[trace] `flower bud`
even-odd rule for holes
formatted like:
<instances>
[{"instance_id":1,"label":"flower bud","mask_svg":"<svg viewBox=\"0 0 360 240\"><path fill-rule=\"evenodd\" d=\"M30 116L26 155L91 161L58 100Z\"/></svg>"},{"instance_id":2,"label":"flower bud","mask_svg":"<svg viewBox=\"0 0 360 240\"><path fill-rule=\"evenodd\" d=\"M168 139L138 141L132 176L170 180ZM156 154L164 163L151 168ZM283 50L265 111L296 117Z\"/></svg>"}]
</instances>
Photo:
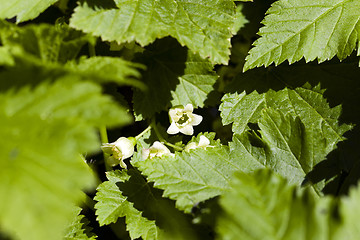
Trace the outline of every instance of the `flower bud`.
<instances>
[{"instance_id":1,"label":"flower bud","mask_svg":"<svg viewBox=\"0 0 360 240\"><path fill-rule=\"evenodd\" d=\"M142 152L142 157L143 159L147 159L149 158L151 159L155 157L170 156L176 156L172 153L171 153L169 149L163 144L158 141L155 141L152 146L148 149L143 149Z\"/></svg>"},{"instance_id":2,"label":"flower bud","mask_svg":"<svg viewBox=\"0 0 360 240\"><path fill-rule=\"evenodd\" d=\"M116 166L119 163L122 168L127 168L126 164L122 161L132 156L134 152L134 147L136 143L136 142L135 138L131 137L128 138L124 137L120 137L119 139L112 143L104 143L101 147L103 151L106 155L106 160L108 165L112 166Z\"/></svg>"}]
</instances>

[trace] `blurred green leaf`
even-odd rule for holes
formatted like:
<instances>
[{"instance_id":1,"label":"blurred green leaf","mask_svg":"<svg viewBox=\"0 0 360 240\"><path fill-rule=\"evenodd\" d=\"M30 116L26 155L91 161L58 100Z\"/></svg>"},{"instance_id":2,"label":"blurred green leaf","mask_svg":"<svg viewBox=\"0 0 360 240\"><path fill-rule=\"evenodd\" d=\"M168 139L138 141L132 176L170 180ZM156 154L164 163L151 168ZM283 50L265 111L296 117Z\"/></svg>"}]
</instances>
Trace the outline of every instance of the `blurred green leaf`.
<instances>
[{"instance_id":1,"label":"blurred green leaf","mask_svg":"<svg viewBox=\"0 0 360 240\"><path fill-rule=\"evenodd\" d=\"M332 233L337 231L335 212L335 200L329 197L319 198L307 189L300 191L295 186L291 185L283 178L275 174L268 170L260 170L250 174L240 173L236 173L231 185L231 190L221 197L220 202L224 212L219 219L217 228L219 235L219 239L275 239L273 240L286 239L292 240L299 239L338 239L333 237Z\"/></svg>"},{"instance_id":2,"label":"blurred green leaf","mask_svg":"<svg viewBox=\"0 0 360 240\"><path fill-rule=\"evenodd\" d=\"M96 127L105 125L112 126L119 126L129 123L130 118L124 110L112 101L109 97L102 95L100 87L94 84L81 82L74 78L59 79L54 83L45 81L34 88L28 85L24 85L17 89L13 88L0 94L0 124L7 127L0 128L0 182L1 180L0 193L2 200L0 207L0 224L4 230L23 239L62 239L64 228L72 215L72 208L82 197L81 190L94 186L94 181L92 173L81 157L81 153L98 151L100 145L97 134Z\"/></svg>"}]
</instances>

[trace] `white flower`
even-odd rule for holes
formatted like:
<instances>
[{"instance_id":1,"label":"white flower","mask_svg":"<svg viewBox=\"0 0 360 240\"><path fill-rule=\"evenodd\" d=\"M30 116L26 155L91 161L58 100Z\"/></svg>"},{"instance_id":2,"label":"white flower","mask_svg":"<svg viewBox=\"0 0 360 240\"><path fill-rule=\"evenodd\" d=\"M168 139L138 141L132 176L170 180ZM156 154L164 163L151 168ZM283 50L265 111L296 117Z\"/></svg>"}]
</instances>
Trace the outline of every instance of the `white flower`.
<instances>
[{"instance_id":1,"label":"white flower","mask_svg":"<svg viewBox=\"0 0 360 240\"><path fill-rule=\"evenodd\" d=\"M202 135L201 137L200 135L200 139L198 145L196 142L192 142L188 144L185 148L185 151L189 152L192 149L201 148L206 149L208 147L213 147L215 146L210 146L210 140L206 137Z\"/></svg>"},{"instance_id":2,"label":"white flower","mask_svg":"<svg viewBox=\"0 0 360 240\"><path fill-rule=\"evenodd\" d=\"M171 153L169 149L163 144L158 141L155 141L152 146L148 149L142 149L142 158L145 159L149 158L151 159L155 157L170 156L176 156L172 153Z\"/></svg>"},{"instance_id":3,"label":"white flower","mask_svg":"<svg viewBox=\"0 0 360 240\"><path fill-rule=\"evenodd\" d=\"M203 119L202 116L195 114L191 113L193 112L193 108L192 104L188 104L184 107L183 106L179 106L169 109L169 113L171 124L167 130L168 135L169 134L176 134L180 132L187 135L192 135L194 131L193 130L193 126L199 125Z\"/></svg>"},{"instance_id":4,"label":"white flower","mask_svg":"<svg viewBox=\"0 0 360 240\"><path fill-rule=\"evenodd\" d=\"M128 138L124 137L120 137L119 139L112 143L104 143L101 147L104 153L108 155L106 159L107 163L111 166L115 166L119 163L122 168L127 168L126 164L123 161L123 160L132 156L134 152L134 147L136 143L136 141L133 137Z\"/></svg>"}]
</instances>

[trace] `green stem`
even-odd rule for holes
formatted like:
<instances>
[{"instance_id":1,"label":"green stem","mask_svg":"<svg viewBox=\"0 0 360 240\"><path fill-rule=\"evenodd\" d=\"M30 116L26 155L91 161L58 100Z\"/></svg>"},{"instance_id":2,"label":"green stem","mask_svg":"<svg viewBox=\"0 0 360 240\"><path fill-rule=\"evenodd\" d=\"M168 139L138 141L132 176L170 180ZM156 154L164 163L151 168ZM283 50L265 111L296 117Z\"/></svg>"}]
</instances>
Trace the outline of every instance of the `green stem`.
<instances>
[{"instance_id":1,"label":"green stem","mask_svg":"<svg viewBox=\"0 0 360 240\"><path fill-rule=\"evenodd\" d=\"M164 141L164 144L173 148L174 150L181 151L183 150L183 148L173 144L166 141Z\"/></svg>"},{"instance_id":2,"label":"green stem","mask_svg":"<svg viewBox=\"0 0 360 240\"><path fill-rule=\"evenodd\" d=\"M86 206L93 211L95 211L94 207L95 203L96 202L85 193L83 193L84 197L83 201Z\"/></svg>"},{"instance_id":3,"label":"green stem","mask_svg":"<svg viewBox=\"0 0 360 240\"><path fill-rule=\"evenodd\" d=\"M146 128L146 129L136 136L135 137L136 141L137 140L140 138L153 127L151 125Z\"/></svg>"},{"instance_id":4,"label":"green stem","mask_svg":"<svg viewBox=\"0 0 360 240\"><path fill-rule=\"evenodd\" d=\"M90 43L88 44L89 56L92 57L96 56L95 45L94 45Z\"/></svg>"},{"instance_id":5,"label":"green stem","mask_svg":"<svg viewBox=\"0 0 360 240\"><path fill-rule=\"evenodd\" d=\"M153 120L150 126L153 128L158 139L166 145L172 147L174 150L181 151L184 149L180 147L168 142L169 141L166 141L160 133L158 129L154 120Z\"/></svg>"},{"instance_id":6,"label":"green stem","mask_svg":"<svg viewBox=\"0 0 360 240\"><path fill-rule=\"evenodd\" d=\"M108 143L108 139L106 126L102 126L99 128L101 141L103 143ZM112 170L111 166L108 165L106 159L107 157L105 153L103 153L104 160L105 166L106 171L110 171Z\"/></svg>"},{"instance_id":7,"label":"green stem","mask_svg":"<svg viewBox=\"0 0 360 240\"><path fill-rule=\"evenodd\" d=\"M108 139L106 126L101 126L99 130L100 132L100 136L102 144L103 143L108 143Z\"/></svg>"}]
</instances>

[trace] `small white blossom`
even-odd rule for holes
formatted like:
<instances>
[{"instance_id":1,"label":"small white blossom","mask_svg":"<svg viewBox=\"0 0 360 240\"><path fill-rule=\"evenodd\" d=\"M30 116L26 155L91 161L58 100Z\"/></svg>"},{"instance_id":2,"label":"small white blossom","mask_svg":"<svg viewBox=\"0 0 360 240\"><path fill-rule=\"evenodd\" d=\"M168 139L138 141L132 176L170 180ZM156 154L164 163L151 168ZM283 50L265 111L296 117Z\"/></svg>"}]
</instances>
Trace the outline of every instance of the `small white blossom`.
<instances>
[{"instance_id":1,"label":"small white blossom","mask_svg":"<svg viewBox=\"0 0 360 240\"><path fill-rule=\"evenodd\" d=\"M170 120L171 124L167 130L168 135L169 134L176 134L180 132L186 135L192 135L194 131L192 126L196 126L200 124L203 118L199 115L191 113L193 112L193 108L192 104L188 104L184 107L182 106L178 106L170 109L169 112Z\"/></svg>"},{"instance_id":2,"label":"small white blossom","mask_svg":"<svg viewBox=\"0 0 360 240\"><path fill-rule=\"evenodd\" d=\"M215 146L210 146L210 140L206 137L202 135L201 137L200 135L200 138L199 143L193 142L189 143L185 148L185 151L189 152L192 149L201 148L206 149L208 147L213 147Z\"/></svg>"},{"instance_id":3,"label":"small white blossom","mask_svg":"<svg viewBox=\"0 0 360 240\"><path fill-rule=\"evenodd\" d=\"M123 161L123 160L132 156L134 152L134 147L137 141L133 138L120 137L119 139L112 143L104 143L101 147L104 153L108 155L107 160L106 158L107 162L110 166L115 166L119 163L122 168L127 168L126 164Z\"/></svg>"},{"instance_id":4,"label":"small white blossom","mask_svg":"<svg viewBox=\"0 0 360 240\"><path fill-rule=\"evenodd\" d=\"M149 158L151 159L155 157L170 156L176 156L172 153L171 153L169 149L163 144L158 141L155 141L152 146L148 149L142 149L142 157L143 159L147 159Z\"/></svg>"}]
</instances>

